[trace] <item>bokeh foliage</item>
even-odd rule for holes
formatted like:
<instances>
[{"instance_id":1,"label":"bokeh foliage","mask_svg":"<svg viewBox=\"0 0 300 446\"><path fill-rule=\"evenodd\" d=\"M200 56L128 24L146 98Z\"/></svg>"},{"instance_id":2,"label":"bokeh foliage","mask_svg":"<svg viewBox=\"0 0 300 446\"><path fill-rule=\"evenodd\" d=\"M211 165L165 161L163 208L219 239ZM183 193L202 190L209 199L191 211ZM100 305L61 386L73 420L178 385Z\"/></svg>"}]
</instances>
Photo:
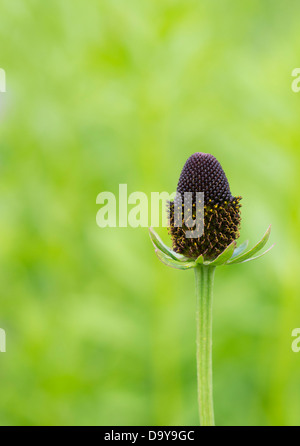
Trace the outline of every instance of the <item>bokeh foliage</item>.
<instances>
[{"instance_id":1,"label":"bokeh foliage","mask_svg":"<svg viewBox=\"0 0 300 446\"><path fill-rule=\"evenodd\" d=\"M220 161L230 181L232 193L243 196L241 239L255 243L272 222L272 242L278 243L269 255L255 262L217 270L214 305L214 365L216 422L220 425L300 425L300 355L291 351L291 329L300 326L299 223L300 95L291 91L291 71L299 65L299 2L292 0L287 4L281 1L141 0L40 1L2 0L0 6L0 67L7 71L7 93L0 95L0 240L0 326L7 332L7 353L0 355L0 424L194 425L198 422L196 391L194 273L167 269L156 259L146 228L100 228L96 226L97 193L107 190L117 193L119 183L128 183L128 192L174 191L184 161L195 151L211 152ZM165 229L159 229L164 241L169 240Z\"/></svg>"}]
</instances>

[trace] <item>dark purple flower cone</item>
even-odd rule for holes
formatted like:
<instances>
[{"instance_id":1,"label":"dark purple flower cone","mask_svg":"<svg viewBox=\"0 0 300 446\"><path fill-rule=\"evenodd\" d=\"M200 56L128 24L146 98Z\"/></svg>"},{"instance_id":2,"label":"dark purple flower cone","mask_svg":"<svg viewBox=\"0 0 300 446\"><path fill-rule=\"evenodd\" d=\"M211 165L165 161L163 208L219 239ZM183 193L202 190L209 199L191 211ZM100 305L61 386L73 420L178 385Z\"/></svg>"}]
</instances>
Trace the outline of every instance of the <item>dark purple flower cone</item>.
<instances>
[{"instance_id":1,"label":"dark purple flower cone","mask_svg":"<svg viewBox=\"0 0 300 446\"><path fill-rule=\"evenodd\" d=\"M173 246L174 251L191 258L196 258L200 255L203 255L205 259L212 259L219 255L227 246L239 237L239 228L241 219L240 214L240 203L241 197L236 197L232 196L227 178L219 162L212 155L204 153L194 153L186 162L182 170L178 183L177 190L177 194L180 194L182 201L182 206L181 215L183 223L182 227L176 227L174 215L174 202L177 209L178 201L177 197L169 203L170 221L169 231L172 238ZM193 228L184 222L184 192L192 192L193 214L193 218L196 218L195 210L196 196L196 192L204 192L204 232L202 236L198 238L187 238L185 233Z\"/></svg>"}]
</instances>

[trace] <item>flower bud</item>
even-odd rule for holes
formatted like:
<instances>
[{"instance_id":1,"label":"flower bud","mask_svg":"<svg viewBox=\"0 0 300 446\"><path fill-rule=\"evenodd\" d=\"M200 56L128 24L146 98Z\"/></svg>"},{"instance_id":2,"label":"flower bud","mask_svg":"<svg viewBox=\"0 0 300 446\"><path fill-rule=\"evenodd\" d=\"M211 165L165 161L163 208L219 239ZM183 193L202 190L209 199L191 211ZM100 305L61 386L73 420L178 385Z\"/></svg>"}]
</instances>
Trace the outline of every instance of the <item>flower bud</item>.
<instances>
[{"instance_id":1,"label":"flower bud","mask_svg":"<svg viewBox=\"0 0 300 446\"><path fill-rule=\"evenodd\" d=\"M169 230L172 240L174 251L191 258L196 258L201 255L208 260L214 259L231 243L239 237L240 218L240 196L236 197L232 196L227 178L220 164L214 156L204 153L194 153L186 162L182 170L178 183L176 196L174 200L168 203L169 217ZM185 221L185 204L187 205L185 198L185 192L189 192L192 199L192 218L196 219L197 199L197 192L202 192L204 195L204 213L202 216L204 223L204 233L199 237L190 239L187 235L193 228L192 222ZM182 227L178 226L176 216L181 215ZM191 202L189 199L189 207Z\"/></svg>"}]
</instances>

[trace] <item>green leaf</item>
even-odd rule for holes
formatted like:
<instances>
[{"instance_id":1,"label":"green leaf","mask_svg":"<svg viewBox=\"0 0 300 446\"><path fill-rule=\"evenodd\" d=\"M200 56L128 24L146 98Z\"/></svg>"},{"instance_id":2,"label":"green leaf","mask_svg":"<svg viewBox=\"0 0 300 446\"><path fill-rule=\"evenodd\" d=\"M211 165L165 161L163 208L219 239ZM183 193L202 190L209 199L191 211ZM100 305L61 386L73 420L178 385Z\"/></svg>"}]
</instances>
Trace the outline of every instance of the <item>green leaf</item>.
<instances>
[{"instance_id":1,"label":"green leaf","mask_svg":"<svg viewBox=\"0 0 300 446\"><path fill-rule=\"evenodd\" d=\"M230 260L226 263L231 264L239 263L251 258L253 255L257 253L264 247L268 240L270 235L271 229L271 224L262 239L250 250L246 253L239 256L233 260Z\"/></svg>"},{"instance_id":2,"label":"green leaf","mask_svg":"<svg viewBox=\"0 0 300 446\"><path fill-rule=\"evenodd\" d=\"M184 262L172 259L163 253L158 249L155 249L155 252L160 261L166 265L173 268L181 270L186 270L192 268L196 266L195 262Z\"/></svg>"},{"instance_id":3,"label":"green leaf","mask_svg":"<svg viewBox=\"0 0 300 446\"><path fill-rule=\"evenodd\" d=\"M158 235L153 229L151 226L149 229L150 238L154 246L164 253L165 254L175 260L184 261L191 261L193 260L186 257L176 253L170 248L162 242L162 241Z\"/></svg>"},{"instance_id":4,"label":"green leaf","mask_svg":"<svg viewBox=\"0 0 300 446\"><path fill-rule=\"evenodd\" d=\"M236 242L234 241L229 245L227 247L217 258L210 262L207 262L208 265L215 266L223 265L227 260L231 258L235 248L236 244Z\"/></svg>"},{"instance_id":5,"label":"green leaf","mask_svg":"<svg viewBox=\"0 0 300 446\"><path fill-rule=\"evenodd\" d=\"M247 239L245 242L240 245L240 246L235 249L233 254L231 258L231 259L235 258L244 252L244 251L247 247L249 242L248 241Z\"/></svg>"},{"instance_id":6,"label":"green leaf","mask_svg":"<svg viewBox=\"0 0 300 446\"><path fill-rule=\"evenodd\" d=\"M243 261L237 262L239 263L243 263L251 261L257 259L261 257L270 251L275 245L274 243L272 246L262 253L257 256L253 257L251 257Z\"/></svg>"}]
</instances>

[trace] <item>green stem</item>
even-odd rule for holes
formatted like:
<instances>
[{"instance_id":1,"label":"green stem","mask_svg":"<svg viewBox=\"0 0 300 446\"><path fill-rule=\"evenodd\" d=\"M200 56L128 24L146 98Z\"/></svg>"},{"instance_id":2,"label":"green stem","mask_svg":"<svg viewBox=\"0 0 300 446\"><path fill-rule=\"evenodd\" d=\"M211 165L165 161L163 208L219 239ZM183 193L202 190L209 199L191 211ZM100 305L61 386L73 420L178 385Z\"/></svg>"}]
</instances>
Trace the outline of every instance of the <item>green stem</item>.
<instances>
[{"instance_id":1,"label":"green stem","mask_svg":"<svg viewBox=\"0 0 300 446\"><path fill-rule=\"evenodd\" d=\"M195 268L197 307L197 313L196 317L197 321L197 370L198 392L198 400L200 421L200 425L205 426L214 426L213 396L212 375L212 307L213 285L215 266L210 266L200 265Z\"/></svg>"}]
</instances>

